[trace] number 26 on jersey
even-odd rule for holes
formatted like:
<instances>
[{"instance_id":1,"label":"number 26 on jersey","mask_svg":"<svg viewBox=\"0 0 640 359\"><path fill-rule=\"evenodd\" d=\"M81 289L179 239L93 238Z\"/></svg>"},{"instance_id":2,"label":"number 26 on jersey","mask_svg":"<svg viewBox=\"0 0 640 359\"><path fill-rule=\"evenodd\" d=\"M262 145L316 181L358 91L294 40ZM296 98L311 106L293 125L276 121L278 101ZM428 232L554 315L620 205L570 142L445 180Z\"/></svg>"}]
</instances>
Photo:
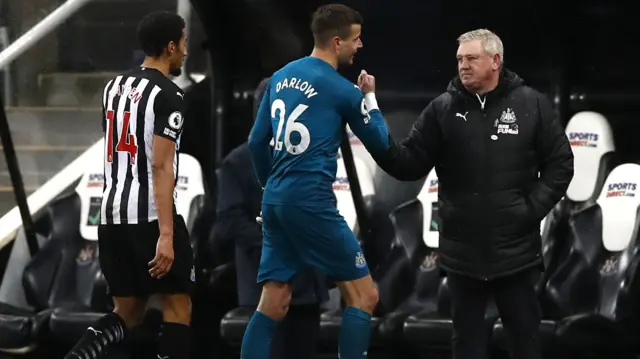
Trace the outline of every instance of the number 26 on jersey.
<instances>
[{"instance_id":1,"label":"number 26 on jersey","mask_svg":"<svg viewBox=\"0 0 640 359\"><path fill-rule=\"evenodd\" d=\"M116 152L124 152L129 153L130 161L131 165L135 164L136 157L138 150L137 142L135 134L130 132L130 120L131 112L124 112L123 116L122 127L120 131L121 134L116 146ZM112 164L114 155L113 146L114 127L117 122L115 119L115 113L113 110L109 110L106 115L107 123L106 129L107 135L107 162Z\"/></svg>"},{"instance_id":2,"label":"number 26 on jersey","mask_svg":"<svg viewBox=\"0 0 640 359\"><path fill-rule=\"evenodd\" d=\"M276 134L271 143L276 151L282 151L283 143L287 152L293 155L298 155L306 151L310 143L310 134L308 128L302 123L296 121L309 106L300 103L290 114L287 114L285 102L280 99L276 99L271 105L271 118L279 118ZM297 133L299 137L299 142L296 146L292 144L292 134Z\"/></svg>"}]
</instances>

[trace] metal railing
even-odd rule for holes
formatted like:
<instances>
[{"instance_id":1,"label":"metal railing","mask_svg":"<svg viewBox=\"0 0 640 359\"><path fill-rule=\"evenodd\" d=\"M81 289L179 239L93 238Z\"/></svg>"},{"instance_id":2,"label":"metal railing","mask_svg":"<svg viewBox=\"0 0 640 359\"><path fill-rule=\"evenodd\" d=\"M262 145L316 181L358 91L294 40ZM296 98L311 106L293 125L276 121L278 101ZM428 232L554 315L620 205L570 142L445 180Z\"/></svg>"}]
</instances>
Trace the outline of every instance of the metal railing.
<instances>
[{"instance_id":1,"label":"metal railing","mask_svg":"<svg viewBox=\"0 0 640 359\"><path fill-rule=\"evenodd\" d=\"M56 29L61 24L68 19L84 6L92 0L68 0L55 10L12 43L9 47L0 54L0 70L9 64L33 46L44 37Z\"/></svg>"},{"instance_id":2,"label":"metal railing","mask_svg":"<svg viewBox=\"0 0 640 359\"><path fill-rule=\"evenodd\" d=\"M11 74L10 69L7 65L2 70L4 74L3 85L4 102L4 106L11 106ZM7 27L0 27L0 50L3 51L9 47L10 43L8 31Z\"/></svg>"},{"instance_id":3,"label":"metal railing","mask_svg":"<svg viewBox=\"0 0 640 359\"><path fill-rule=\"evenodd\" d=\"M35 255L39 247L31 215L44 207L46 202L38 203L30 209L17 159L4 106L0 100L0 127L2 144L16 200L22 222L14 223L14 230L8 232L14 234L20 226L24 226L26 238L31 257ZM91 0L68 0L25 33L0 53L0 70L2 70L21 55L58 27L62 23L68 19ZM0 238L0 243L7 243L9 238Z\"/></svg>"}]
</instances>

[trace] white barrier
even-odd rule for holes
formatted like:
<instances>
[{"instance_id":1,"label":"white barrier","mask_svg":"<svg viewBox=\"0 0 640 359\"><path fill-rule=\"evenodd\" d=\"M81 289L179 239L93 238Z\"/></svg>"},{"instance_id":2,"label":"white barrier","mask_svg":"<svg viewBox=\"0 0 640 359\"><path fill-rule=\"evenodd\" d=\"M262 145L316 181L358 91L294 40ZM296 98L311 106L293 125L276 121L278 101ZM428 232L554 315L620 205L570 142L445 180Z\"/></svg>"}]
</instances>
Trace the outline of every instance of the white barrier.
<instances>
[{"instance_id":1,"label":"white barrier","mask_svg":"<svg viewBox=\"0 0 640 359\"><path fill-rule=\"evenodd\" d=\"M87 240L97 240L97 225L99 224L100 206L103 187L103 163L102 159L104 148L102 138L79 157L30 195L27 200L32 215L36 214L76 181L81 179L75 190L80 197L81 203L81 210L80 233ZM185 221L188 221L190 207L192 201L195 197L204 193L204 187L201 167L197 160L188 154L179 154L179 176L176 188L177 195L176 208L179 214L184 216ZM13 240L18 230L22 225L22 221L17 205L0 219L0 249Z\"/></svg>"}]
</instances>

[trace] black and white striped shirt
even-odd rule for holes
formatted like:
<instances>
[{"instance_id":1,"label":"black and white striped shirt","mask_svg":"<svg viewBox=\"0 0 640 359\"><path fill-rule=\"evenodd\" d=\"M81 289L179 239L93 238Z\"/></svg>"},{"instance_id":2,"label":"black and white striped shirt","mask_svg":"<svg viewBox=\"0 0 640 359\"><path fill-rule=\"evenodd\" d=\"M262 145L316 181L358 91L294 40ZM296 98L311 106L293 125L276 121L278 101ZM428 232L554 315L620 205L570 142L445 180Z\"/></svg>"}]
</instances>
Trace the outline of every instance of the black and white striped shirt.
<instances>
[{"instance_id":1,"label":"black and white striped shirt","mask_svg":"<svg viewBox=\"0 0 640 359\"><path fill-rule=\"evenodd\" d=\"M157 211L153 194L152 167L152 147L154 136L159 136L176 142L176 153L174 157L174 178L178 178L178 151L183 122L183 91L169 79L157 70L149 68L138 68L117 77L107 84L103 93L103 129L105 133L105 145L104 168L105 181L101 211L101 224L131 224L149 222L157 219Z\"/></svg>"}]
</instances>

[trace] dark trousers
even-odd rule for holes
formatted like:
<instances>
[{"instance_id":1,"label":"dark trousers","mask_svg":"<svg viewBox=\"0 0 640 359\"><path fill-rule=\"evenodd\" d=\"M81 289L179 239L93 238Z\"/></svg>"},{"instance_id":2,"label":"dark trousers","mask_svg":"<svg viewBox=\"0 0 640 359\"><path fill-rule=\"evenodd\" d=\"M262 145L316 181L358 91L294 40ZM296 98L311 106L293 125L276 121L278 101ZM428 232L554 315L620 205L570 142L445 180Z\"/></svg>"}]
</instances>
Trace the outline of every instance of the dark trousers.
<instances>
[{"instance_id":1,"label":"dark trousers","mask_svg":"<svg viewBox=\"0 0 640 359\"><path fill-rule=\"evenodd\" d=\"M452 273L447 273L447 279L451 295L451 308L454 331L452 341L453 359L488 359L489 333L486 329L485 313L488 301L493 298L499 312L509 344L511 358L524 359L541 359L541 353L539 329L541 318L541 312L536 291L534 286L540 274L539 267L534 267L503 278L487 281Z\"/></svg>"},{"instance_id":2,"label":"dark trousers","mask_svg":"<svg viewBox=\"0 0 640 359\"><path fill-rule=\"evenodd\" d=\"M320 308L316 303L311 305L291 305L285 319L279 323L272 339L271 351L269 359L314 359L316 355L316 343L320 322Z\"/></svg>"}]
</instances>

